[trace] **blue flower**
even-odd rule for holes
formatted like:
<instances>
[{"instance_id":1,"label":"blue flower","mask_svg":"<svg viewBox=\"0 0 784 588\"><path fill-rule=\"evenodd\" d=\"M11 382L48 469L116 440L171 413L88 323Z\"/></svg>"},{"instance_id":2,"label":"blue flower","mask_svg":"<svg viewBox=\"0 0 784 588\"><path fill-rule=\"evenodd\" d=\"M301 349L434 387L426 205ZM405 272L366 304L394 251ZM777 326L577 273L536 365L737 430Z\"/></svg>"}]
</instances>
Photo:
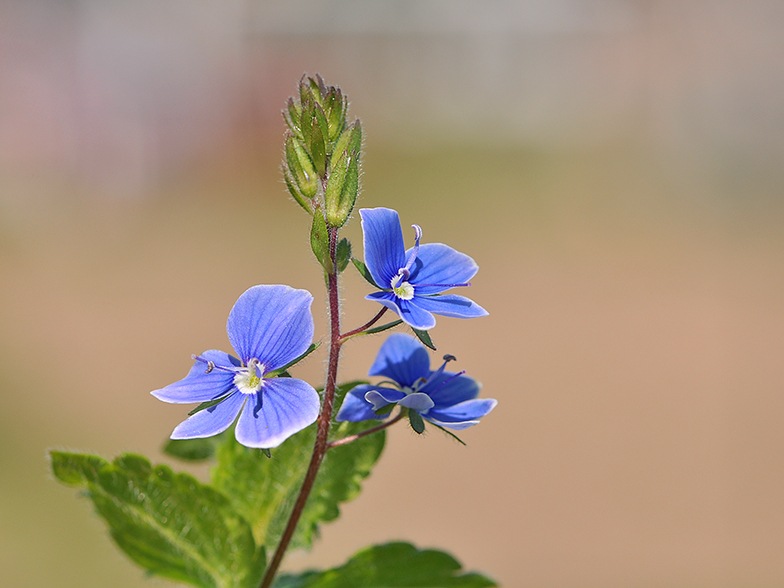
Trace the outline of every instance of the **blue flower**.
<instances>
[{"instance_id":1,"label":"blue flower","mask_svg":"<svg viewBox=\"0 0 784 588\"><path fill-rule=\"evenodd\" d=\"M319 413L320 401L318 393L303 380L285 377L274 377L276 371L286 366L306 352L313 338L314 325L310 310L313 298L309 292L281 285L259 285L250 288L241 295L230 312L227 323L228 338L240 359L213 349L194 357L195 363L185 378L152 393L157 399L172 403L200 403L221 400L215 404L194 414L174 429L171 439L187 439L213 436L227 429L240 416L235 430L236 439L245 446L259 448L275 448L287 438L315 421Z\"/></svg>"},{"instance_id":2,"label":"blue flower","mask_svg":"<svg viewBox=\"0 0 784 588\"><path fill-rule=\"evenodd\" d=\"M462 373L445 372L446 361L454 358L446 355L444 364L437 370L431 372L429 355L426 349L413 338L405 334L392 335L385 341L369 371L369 376L380 376L388 379L377 385L364 384L355 387L347 394L336 418L337 421L349 421L353 422L383 418L375 413L386 406L396 404L417 412L424 419L436 425L456 430L461 430L476 424L497 405L497 401L493 399L477 399L481 385Z\"/></svg>"},{"instance_id":3,"label":"blue flower","mask_svg":"<svg viewBox=\"0 0 784 588\"><path fill-rule=\"evenodd\" d=\"M370 294L365 298L379 302L399 314L402 320L413 328L426 331L436 325L434 314L463 318L486 316L488 312L466 297L441 293L453 287L470 285L468 281L478 272L478 266L472 258L441 243L419 244L422 234L421 228L414 224L416 239L414 247L405 250L400 220L397 212L388 208L360 209L363 231L365 263L375 283L383 291Z\"/></svg>"}]
</instances>

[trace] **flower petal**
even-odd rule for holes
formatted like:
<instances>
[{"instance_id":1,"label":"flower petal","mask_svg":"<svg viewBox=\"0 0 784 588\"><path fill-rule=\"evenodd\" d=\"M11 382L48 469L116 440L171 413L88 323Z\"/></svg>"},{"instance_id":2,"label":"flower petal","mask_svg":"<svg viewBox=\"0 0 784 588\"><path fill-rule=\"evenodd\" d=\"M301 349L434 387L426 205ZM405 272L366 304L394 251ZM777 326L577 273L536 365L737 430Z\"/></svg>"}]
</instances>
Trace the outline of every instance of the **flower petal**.
<instances>
[{"instance_id":1,"label":"flower petal","mask_svg":"<svg viewBox=\"0 0 784 588\"><path fill-rule=\"evenodd\" d=\"M208 365L201 361L195 361L187 376L181 380L158 390L152 391L151 394L162 401L172 403L194 403L208 401L222 396L233 387L234 372L218 369L214 369L207 373ZM206 361L211 361L217 366L232 368L239 367L240 363L237 359L221 351L209 350L199 356Z\"/></svg>"},{"instance_id":2,"label":"flower petal","mask_svg":"<svg viewBox=\"0 0 784 588\"><path fill-rule=\"evenodd\" d=\"M225 400L207 409L201 411L188 418L175 428L170 439L185 439L209 437L222 432L228 428L234 421L241 408L246 396L238 392L234 392Z\"/></svg>"},{"instance_id":3,"label":"flower petal","mask_svg":"<svg viewBox=\"0 0 784 588\"><path fill-rule=\"evenodd\" d=\"M374 411L379 409L387 405L396 403L406 397L405 393L399 390L378 386L372 389L365 394L365 400L372 405Z\"/></svg>"},{"instance_id":4,"label":"flower petal","mask_svg":"<svg viewBox=\"0 0 784 588\"><path fill-rule=\"evenodd\" d=\"M481 386L477 381L466 375L455 376L453 372L443 372L442 374L429 380L427 384L420 390L429 395L435 404L434 410L438 410L456 405L462 402L476 398L479 394Z\"/></svg>"},{"instance_id":5,"label":"flower petal","mask_svg":"<svg viewBox=\"0 0 784 588\"><path fill-rule=\"evenodd\" d=\"M275 448L289 437L313 423L319 415L320 401L318 393L308 384L302 380L291 378L273 378L266 381L261 391L250 396L240 416L235 431L235 435L238 442L248 447L261 448Z\"/></svg>"},{"instance_id":6,"label":"flower petal","mask_svg":"<svg viewBox=\"0 0 784 588\"><path fill-rule=\"evenodd\" d=\"M397 298L392 292L375 292L365 296L366 299L378 302L397 313L404 322L414 328L422 330L428 330L436 325L435 317L430 312L417 306L417 296L410 300L404 300Z\"/></svg>"},{"instance_id":7,"label":"flower petal","mask_svg":"<svg viewBox=\"0 0 784 588\"><path fill-rule=\"evenodd\" d=\"M375 414L373 405L365 399L365 394L376 387L369 385L360 385L355 387L346 395L335 419L336 421L340 422L344 421L357 422L374 419L380 419L385 417Z\"/></svg>"},{"instance_id":8,"label":"flower petal","mask_svg":"<svg viewBox=\"0 0 784 588\"><path fill-rule=\"evenodd\" d=\"M313 299L312 295L306 290L299 290L283 285L258 285L246 290L239 298L230 312L227 323L227 329L230 342L245 364L252 358L257 358L267 371L276 369L295 359L306 351L313 339L314 325L310 309Z\"/></svg>"},{"instance_id":9,"label":"flower petal","mask_svg":"<svg viewBox=\"0 0 784 588\"><path fill-rule=\"evenodd\" d=\"M441 243L429 243L420 246L417 257L411 270L411 274L408 281L415 286L415 294L420 295L430 295L442 292L450 288L450 285L467 283L477 272L479 268L475 261L469 256ZM406 252L407 256L411 249Z\"/></svg>"},{"instance_id":10,"label":"flower petal","mask_svg":"<svg viewBox=\"0 0 784 588\"><path fill-rule=\"evenodd\" d=\"M421 414L427 414L430 409L435 405L427 394L421 393L412 393L399 401L398 404L419 412Z\"/></svg>"},{"instance_id":11,"label":"flower petal","mask_svg":"<svg viewBox=\"0 0 784 588\"><path fill-rule=\"evenodd\" d=\"M422 311L426 311L444 316L462 318L473 318L487 316L488 312L480 306L466 297L452 294L444 294L446 295L428 296L416 296L410 302L417 306Z\"/></svg>"},{"instance_id":12,"label":"flower petal","mask_svg":"<svg viewBox=\"0 0 784 588\"><path fill-rule=\"evenodd\" d=\"M465 421L461 422L443 422L438 420L434 418L429 414L423 416L424 419L434 424L447 428L454 430L463 430L472 426L479 424L480 421L476 420Z\"/></svg>"},{"instance_id":13,"label":"flower petal","mask_svg":"<svg viewBox=\"0 0 784 588\"><path fill-rule=\"evenodd\" d=\"M427 377L430 372L430 358L426 349L411 336L401 333L396 333L389 336L380 348L375 360L367 373L371 376L379 376L386 377L404 387L412 387L420 378Z\"/></svg>"},{"instance_id":14,"label":"flower petal","mask_svg":"<svg viewBox=\"0 0 784 588\"><path fill-rule=\"evenodd\" d=\"M440 425L455 429L465 428L474 424L482 417L489 413L497 405L497 401L493 399L475 399L466 401L444 409L433 409L427 414L427 418L432 420Z\"/></svg>"},{"instance_id":15,"label":"flower petal","mask_svg":"<svg viewBox=\"0 0 784 588\"><path fill-rule=\"evenodd\" d=\"M363 233L364 259L367 267L377 285L383 288L389 288L391 280L395 277L399 269L405 265L405 250L401 226L398 213L393 210L385 208L375 208L371 209L359 209Z\"/></svg>"}]
</instances>

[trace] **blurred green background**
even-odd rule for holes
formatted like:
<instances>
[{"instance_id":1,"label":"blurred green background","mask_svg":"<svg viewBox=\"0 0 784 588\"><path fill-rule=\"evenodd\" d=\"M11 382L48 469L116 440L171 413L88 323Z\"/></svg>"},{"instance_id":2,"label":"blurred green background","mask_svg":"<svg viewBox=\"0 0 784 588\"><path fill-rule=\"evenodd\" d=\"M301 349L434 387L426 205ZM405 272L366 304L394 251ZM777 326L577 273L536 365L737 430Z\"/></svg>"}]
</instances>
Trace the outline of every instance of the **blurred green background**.
<instances>
[{"instance_id":1,"label":"blurred green background","mask_svg":"<svg viewBox=\"0 0 784 588\"><path fill-rule=\"evenodd\" d=\"M345 506L342 519L325 527L314 553L289 555L287 569L339 564L362 545L399 539L444 549L508 587L772 587L784 584L784 236L784 60L784 10L780 2L544 1L387 0L258 2L1 0L0 5L0 329L0 569L6 586L125 587L169 585L146 577L116 550L89 506L48 474L47 448L89 450L108 456L131 450L170 464L159 449L185 409L157 402L148 392L185 376L193 352L228 347L224 321L238 294L255 283L283 283L313 291L318 332L324 333L323 281L308 249L308 218L287 197L279 169L283 124L279 113L303 72L319 73L345 91L367 134L360 207L389 206L399 210L403 225L421 224L425 242L445 242L475 257L481 268L469 295L492 313L474 322L441 318L432 334L442 353L451 353L500 406L466 435L467 449L434 432L421 439L401 426L391 431L386 452L358 500ZM346 273L344 325L357 326L377 310L361 277ZM346 346L343 378L363 377L383 338ZM297 368L297 376L319 382L325 366L320 356ZM361 234L356 217L345 231L360 252Z\"/></svg>"}]
</instances>

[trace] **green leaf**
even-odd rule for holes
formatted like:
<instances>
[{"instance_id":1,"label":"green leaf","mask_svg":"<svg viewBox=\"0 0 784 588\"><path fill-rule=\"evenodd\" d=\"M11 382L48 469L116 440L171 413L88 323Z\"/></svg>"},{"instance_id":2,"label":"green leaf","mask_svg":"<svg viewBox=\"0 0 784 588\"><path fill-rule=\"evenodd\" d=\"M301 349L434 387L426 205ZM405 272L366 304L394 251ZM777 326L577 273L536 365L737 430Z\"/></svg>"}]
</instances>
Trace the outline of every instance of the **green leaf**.
<instances>
[{"instance_id":1,"label":"green leaf","mask_svg":"<svg viewBox=\"0 0 784 588\"><path fill-rule=\"evenodd\" d=\"M321 342L311 343L311 344L306 351L295 359L276 370L272 371L265 375L266 378L279 377L279 376L292 377L288 373L288 369L301 361L317 349L321 344Z\"/></svg>"},{"instance_id":2,"label":"green leaf","mask_svg":"<svg viewBox=\"0 0 784 588\"><path fill-rule=\"evenodd\" d=\"M436 351L436 348L428 332L428 331L416 329L412 327L412 330L417 338L426 346L432 350Z\"/></svg>"},{"instance_id":3,"label":"green leaf","mask_svg":"<svg viewBox=\"0 0 784 588\"><path fill-rule=\"evenodd\" d=\"M333 266L329 250L329 235L325 219L320 209L317 207L313 215L313 220L310 237L312 251L317 259L324 269L327 274L333 273Z\"/></svg>"},{"instance_id":4,"label":"green leaf","mask_svg":"<svg viewBox=\"0 0 784 588\"><path fill-rule=\"evenodd\" d=\"M374 411L374 415L382 416L390 414L394 409L397 405L398 404L388 404Z\"/></svg>"},{"instance_id":5,"label":"green leaf","mask_svg":"<svg viewBox=\"0 0 784 588\"><path fill-rule=\"evenodd\" d=\"M443 552L434 550L419 550L409 543L396 542L367 548L357 553L343 566L320 572L306 572L300 575L285 575L278 578L274 584L274 588L489 588L497 586L495 582L478 573L461 573L461 564L451 556Z\"/></svg>"},{"instance_id":6,"label":"green leaf","mask_svg":"<svg viewBox=\"0 0 784 588\"><path fill-rule=\"evenodd\" d=\"M409 410L408 415L411 426L414 431L418 434L422 434L425 429L425 425L423 420L421 416L417 411L413 410Z\"/></svg>"},{"instance_id":7,"label":"green leaf","mask_svg":"<svg viewBox=\"0 0 784 588\"><path fill-rule=\"evenodd\" d=\"M291 437L272 452L272 458L268 459L258 450L248 449L230 438L218 447L216 467L212 471L213 485L231 499L237 511L242 512L251 524L256 541L274 550L284 529L308 466L315 441L315 424ZM382 452L385 436L383 431L348 444L330 449L323 460L319 473L292 540L292 547L310 547L318 532L318 524L336 519L339 515L339 504L352 499L359 494L361 481L368 475ZM333 426L332 438L340 438L358 433L367 428L366 423L340 423ZM345 393L361 382L352 382L338 387L335 405L336 411Z\"/></svg>"},{"instance_id":8,"label":"green leaf","mask_svg":"<svg viewBox=\"0 0 784 588\"><path fill-rule=\"evenodd\" d=\"M395 327L403 323L402 319L399 319L392 322L376 327L374 327L362 332L362 334L375 334Z\"/></svg>"},{"instance_id":9,"label":"green leaf","mask_svg":"<svg viewBox=\"0 0 784 588\"><path fill-rule=\"evenodd\" d=\"M345 237L338 242L336 253L336 264L338 273L343 272L347 266L351 257L351 244Z\"/></svg>"},{"instance_id":10,"label":"green leaf","mask_svg":"<svg viewBox=\"0 0 784 588\"><path fill-rule=\"evenodd\" d=\"M232 394L230 393L215 399L203 402L189 412L188 415L191 416L197 413L221 403L227 399Z\"/></svg>"},{"instance_id":11,"label":"green leaf","mask_svg":"<svg viewBox=\"0 0 784 588\"><path fill-rule=\"evenodd\" d=\"M224 496L187 474L175 473L166 466L152 466L145 457L125 453L111 463L97 456L53 451L50 455L53 474L67 485L83 487L101 517L106 521L113 539L129 558L152 574L204 588L250 588L259 584L265 565L265 551L263 547L257 548L248 522L235 511Z\"/></svg>"},{"instance_id":12,"label":"green leaf","mask_svg":"<svg viewBox=\"0 0 784 588\"><path fill-rule=\"evenodd\" d=\"M363 262L357 259L352 257L351 260L353 264L365 280L377 289L381 290L382 288L376 284L372 276L366 266Z\"/></svg>"},{"instance_id":13,"label":"green leaf","mask_svg":"<svg viewBox=\"0 0 784 588\"><path fill-rule=\"evenodd\" d=\"M186 461L201 461L213 457L215 453L215 448L218 440L217 436L208 438L186 439L169 439L162 449L167 454Z\"/></svg>"}]
</instances>

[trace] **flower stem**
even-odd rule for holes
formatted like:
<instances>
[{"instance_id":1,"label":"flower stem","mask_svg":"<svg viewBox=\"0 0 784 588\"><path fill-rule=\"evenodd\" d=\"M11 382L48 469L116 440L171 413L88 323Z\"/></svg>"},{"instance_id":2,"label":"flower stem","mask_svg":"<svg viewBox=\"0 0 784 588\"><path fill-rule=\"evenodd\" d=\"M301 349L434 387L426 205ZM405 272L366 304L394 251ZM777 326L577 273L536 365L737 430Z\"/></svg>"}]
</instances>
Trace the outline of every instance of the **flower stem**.
<instances>
[{"instance_id":1,"label":"flower stem","mask_svg":"<svg viewBox=\"0 0 784 588\"><path fill-rule=\"evenodd\" d=\"M341 335L341 339L345 340L364 331L369 328L373 326L384 314L388 309L386 306L382 306L381 310L377 314L377 315L365 324L358 328Z\"/></svg>"},{"instance_id":2,"label":"flower stem","mask_svg":"<svg viewBox=\"0 0 784 588\"><path fill-rule=\"evenodd\" d=\"M330 344L327 375L325 385L322 409L318 419L316 439L310 463L287 524L272 559L269 563L263 579L260 588L269 588L272 583L293 535L315 481L324 456L329 446L327 440L332 417L340 350L342 344L340 330L340 308L337 273L334 269L327 275L330 327ZM336 268L337 228L329 227L329 255Z\"/></svg>"},{"instance_id":3,"label":"flower stem","mask_svg":"<svg viewBox=\"0 0 784 588\"><path fill-rule=\"evenodd\" d=\"M399 414L394 418L384 423L371 428L354 435L352 435L327 443L327 449L347 444L366 436L382 430L394 424L403 418L405 411L401 410Z\"/></svg>"}]
</instances>

